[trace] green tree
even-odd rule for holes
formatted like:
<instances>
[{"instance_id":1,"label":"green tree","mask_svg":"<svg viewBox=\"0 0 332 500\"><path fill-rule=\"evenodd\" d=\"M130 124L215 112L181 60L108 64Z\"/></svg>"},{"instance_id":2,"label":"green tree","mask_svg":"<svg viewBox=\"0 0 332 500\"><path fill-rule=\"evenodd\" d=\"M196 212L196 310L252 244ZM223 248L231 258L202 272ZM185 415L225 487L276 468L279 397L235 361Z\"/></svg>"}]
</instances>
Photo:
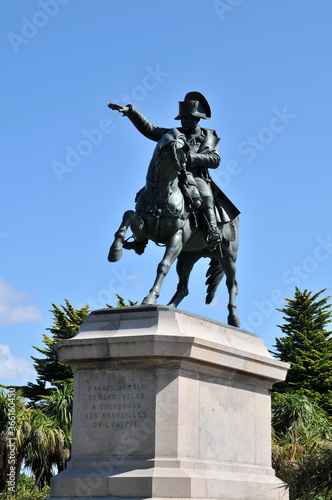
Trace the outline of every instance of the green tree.
<instances>
[{"instance_id":1,"label":"green tree","mask_svg":"<svg viewBox=\"0 0 332 500\"><path fill-rule=\"evenodd\" d=\"M115 307L120 308L118 307L124 307L133 306L137 305L137 301L135 302L128 300L128 304L126 303L124 298L117 294L116 294L118 301L115 306ZM106 303L106 306L109 308L114 308L114 306L110 305Z\"/></svg>"},{"instance_id":2,"label":"green tree","mask_svg":"<svg viewBox=\"0 0 332 500\"><path fill-rule=\"evenodd\" d=\"M288 484L290 500L318 500L317 495L322 495L322 498L331 498L328 486L331 482L331 475L325 474L331 464L331 454L327 453L331 447L332 427L331 422L324 410L303 394L295 392L281 394L275 393L272 397L272 418L273 440L272 452L273 465L276 471L276 475ZM316 479L319 473L320 482Z\"/></svg>"},{"instance_id":3,"label":"green tree","mask_svg":"<svg viewBox=\"0 0 332 500\"><path fill-rule=\"evenodd\" d=\"M44 486L41 490L37 490L34 487L34 478L27 476L24 472L20 476L17 491L18 492L14 493L8 489L3 490L0 494L0 500L45 500L49 498L50 490L49 486Z\"/></svg>"},{"instance_id":4,"label":"green tree","mask_svg":"<svg viewBox=\"0 0 332 500\"><path fill-rule=\"evenodd\" d=\"M12 392L1 390L0 395L0 459L1 463L0 474L0 491L7 489L8 474L11 470L15 484L11 484L11 488L16 492L23 463L32 470L35 477L35 488L49 483L53 467L69 456L69 446L66 447L66 435L55 418L49 416L39 408L28 406L18 391Z\"/></svg>"},{"instance_id":5,"label":"green tree","mask_svg":"<svg viewBox=\"0 0 332 500\"><path fill-rule=\"evenodd\" d=\"M34 366L38 374L36 383L29 382L23 389L24 396L28 398L35 403L43 396L49 396L54 388L58 385L73 378L71 368L67 364L59 362L56 351L55 346L59 340L72 338L77 332L84 319L89 313L89 305L76 309L65 298L65 305L58 306L52 304L53 323L49 330L52 335L43 334L43 338L44 348L34 347L44 357L40 358L32 356L34 362Z\"/></svg>"},{"instance_id":6,"label":"green tree","mask_svg":"<svg viewBox=\"0 0 332 500\"><path fill-rule=\"evenodd\" d=\"M73 382L65 383L61 386L63 387L58 387L54 390L52 392L50 396L45 396L41 402L41 406L45 414L57 421L62 429L68 434L71 432L72 424L72 417L73 395Z\"/></svg>"},{"instance_id":7,"label":"green tree","mask_svg":"<svg viewBox=\"0 0 332 500\"><path fill-rule=\"evenodd\" d=\"M19 391L12 391L0 390L0 492L6 488L8 477L12 465L14 472L14 477L15 483L14 488L16 491L19 478L20 470L24 456L24 453L31 430L30 420L31 416L31 411L26 405Z\"/></svg>"},{"instance_id":8,"label":"green tree","mask_svg":"<svg viewBox=\"0 0 332 500\"><path fill-rule=\"evenodd\" d=\"M16 388L10 402L8 396L9 390L0 390L0 493L0 500L16 498L22 500L33 498L40 500L47 497L47 487L56 467L59 471L63 470L70 454L72 426L73 383L71 370L69 366L58 361L55 345L59 340L72 338L77 332L84 319L89 313L89 305L76 310L66 299L65 306L57 306L52 303L53 323L49 330L52 335L43 335L44 348L34 348L44 356L41 358L33 357L36 370L38 374L37 383L29 383L26 387ZM10 436L15 438L15 493L6 489L7 474L9 470L10 446ZM37 492L31 493L31 485L27 486L26 482L19 481L22 462L32 471L34 477L33 488L42 489L42 493ZM117 307L126 307L127 305L122 297L118 296ZM15 427L14 432L11 423L10 413L15 413ZM9 409L9 404L13 405L14 400L15 411ZM129 301L129 305L133 306L137 303ZM28 404L25 398L29 398L32 401Z\"/></svg>"},{"instance_id":9,"label":"green tree","mask_svg":"<svg viewBox=\"0 0 332 500\"><path fill-rule=\"evenodd\" d=\"M296 482L299 488L302 492L301 500L308 500L312 499L319 500L332 500L332 442L328 441L322 446L318 452L307 455L304 459L302 465L298 470L296 476Z\"/></svg>"},{"instance_id":10,"label":"green tree","mask_svg":"<svg viewBox=\"0 0 332 500\"><path fill-rule=\"evenodd\" d=\"M38 374L36 383L30 382L22 388L24 396L29 399L35 404L44 396L49 396L56 387L60 386L64 383L72 380L72 372L70 368L67 364L59 362L55 346L58 341L64 339L69 339L75 336L79 329L84 319L90 313L89 304L76 310L66 298L65 305L56 306L52 304L53 323L51 327L47 329L51 332L51 336L43 333L43 342L45 347L41 348L33 346L43 357L39 357L31 356L34 361L34 366ZM115 307L135 306L137 302L133 302L129 300L128 305L121 296L117 295L118 302ZM107 307L112 308L112 305L106 304Z\"/></svg>"},{"instance_id":11,"label":"green tree","mask_svg":"<svg viewBox=\"0 0 332 500\"><path fill-rule=\"evenodd\" d=\"M70 450L72 439L72 417L73 395L73 382L63 383L63 386L53 390L50 396L45 396L41 403L41 407L44 412L50 419L55 420L63 432L63 443L61 449L54 454L53 461L56 465L59 472L64 470L66 462L70 457Z\"/></svg>"},{"instance_id":12,"label":"green tree","mask_svg":"<svg viewBox=\"0 0 332 500\"><path fill-rule=\"evenodd\" d=\"M32 408L30 421L31 425L31 430L24 455L25 466L31 470L35 478L34 488L38 488L49 484L50 480L53 475L53 468L63 461L65 457L69 458L69 449L65 447L66 437L58 422L53 418L48 416L39 408Z\"/></svg>"},{"instance_id":13,"label":"green tree","mask_svg":"<svg viewBox=\"0 0 332 500\"><path fill-rule=\"evenodd\" d=\"M274 391L280 392L291 391L297 391L308 396L316 401L332 416L332 344L331 331L326 329L332 318L331 307L328 303L330 296L319 298L325 289L313 294L305 289L302 293L296 286L294 299L286 299L287 303L286 307L278 310L284 314L285 323L280 326L284 336L276 339L274 355L280 360L291 364L286 380L274 386Z\"/></svg>"}]
</instances>

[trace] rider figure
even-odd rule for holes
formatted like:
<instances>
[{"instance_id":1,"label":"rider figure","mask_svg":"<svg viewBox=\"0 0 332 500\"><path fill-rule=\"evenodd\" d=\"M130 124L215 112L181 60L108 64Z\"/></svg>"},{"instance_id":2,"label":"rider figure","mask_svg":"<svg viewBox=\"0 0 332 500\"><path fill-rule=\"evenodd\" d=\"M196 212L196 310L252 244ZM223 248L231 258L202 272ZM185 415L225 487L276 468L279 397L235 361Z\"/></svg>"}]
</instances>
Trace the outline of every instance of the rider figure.
<instances>
[{"instance_id":1,"label":"rider figure","mask_svg":"<svg viewBox=\"0 0 332 500\"><path fill-rule=\"evenodd\" d=\"M198 189L201 200L196 198L193 205L203 213L205 221L205 235L208 246L211 251L214 251L220 241L220 233L217 227L217 222L215 213L213 192L210 185L211 179L208 171L209 167L214 169L218 167L220 163L220 158L218 148L219 139L215 131L210 129L204 128L199 126L200 119L207 119L211 117L211 112L209 104L203 95L198 92L189 92L185 97L184 101L179 101L179 113L175 120L181 120L181 126L177 129L184 134L190 149L189 150L186 168L188 175L188 185ZM161 138L170 129L158 127L149 122L140 112L131 105L123 106L111 103L107 105L112 109L116 110L127 116L134 125L143 135L152 140L158 142Z\"/></svg>"}]
</instances>

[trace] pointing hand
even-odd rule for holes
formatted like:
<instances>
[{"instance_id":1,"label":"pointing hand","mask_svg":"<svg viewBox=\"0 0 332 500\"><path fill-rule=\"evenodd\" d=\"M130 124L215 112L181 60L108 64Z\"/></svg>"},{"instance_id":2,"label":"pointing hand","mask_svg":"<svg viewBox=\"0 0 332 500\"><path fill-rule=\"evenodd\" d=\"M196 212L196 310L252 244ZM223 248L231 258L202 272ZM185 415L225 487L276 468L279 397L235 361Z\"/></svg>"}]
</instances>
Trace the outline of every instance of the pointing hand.
<instances>
[{"instance_id":1,"label":"pointing hand","mask_svg":"<svg viewBox=\"0 0 332 500\"><path fill-rule=\"evenodd\" d=\"M122 106L118 104L113 103L109 103L108 106L111 109L120 112L124 115L129 111L129 107L127 106Z\"/></svg>"}]
</instances>

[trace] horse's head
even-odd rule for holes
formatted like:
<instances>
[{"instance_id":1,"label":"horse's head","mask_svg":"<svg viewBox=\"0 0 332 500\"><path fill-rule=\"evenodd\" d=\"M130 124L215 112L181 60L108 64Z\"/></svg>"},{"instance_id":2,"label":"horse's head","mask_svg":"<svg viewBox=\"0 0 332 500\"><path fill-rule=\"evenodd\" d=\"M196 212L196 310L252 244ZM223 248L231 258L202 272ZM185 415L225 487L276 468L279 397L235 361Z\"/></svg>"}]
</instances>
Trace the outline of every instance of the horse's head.
<instances>
[{"instance_id":1,"label":"horse's head","mask_svg":"<svg viewBox=\"0 0 332 500\"><path fill-rule=\"evenodd\" d=\"M171 179L177 177L185 167L187 160L187 156L189 151L189 147L186 141L185 135L175 128L173 128L166 133L159 141L156 147L154 155L154 159L159 178L164 179L168 177Z\"/></svg>"},{"instance_id":2,"label":"horse's head","mask_svg":"<svg viewBox=\"0 0 332 500\"><path fill-rule=\"evenodd\" d=\"M153 201L159 205L166 204L172 205L172 212L177 213L183 209L183 197L178 185L179 177L184 170L186 165L189 147L186 141L185 135L175 128L168 131L159 141L156 147L148 169L147 180L149 194L152 190Z\"/></svg>"}]
</instances>

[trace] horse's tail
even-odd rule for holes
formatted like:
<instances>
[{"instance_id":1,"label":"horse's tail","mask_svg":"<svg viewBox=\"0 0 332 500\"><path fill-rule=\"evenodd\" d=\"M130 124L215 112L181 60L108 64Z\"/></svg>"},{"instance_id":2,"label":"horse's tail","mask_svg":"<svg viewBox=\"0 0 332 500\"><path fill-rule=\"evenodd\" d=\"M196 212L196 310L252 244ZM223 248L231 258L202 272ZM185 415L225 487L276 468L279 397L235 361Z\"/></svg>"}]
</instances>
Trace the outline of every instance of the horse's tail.
<instances>
[{"instance_id":1,"label":"horse's tail","mask_svg":"<svg viewBox=\"0 0 332 500\"><path fill-rule=\"evenodd\" d=\"M212 258L210 261L209 267L206 274L207 279L205 283L207 286L206 304L210 304L214 298L217 289L225 273L221 264L217 259Z\"/></svg>"}]
</instances>

